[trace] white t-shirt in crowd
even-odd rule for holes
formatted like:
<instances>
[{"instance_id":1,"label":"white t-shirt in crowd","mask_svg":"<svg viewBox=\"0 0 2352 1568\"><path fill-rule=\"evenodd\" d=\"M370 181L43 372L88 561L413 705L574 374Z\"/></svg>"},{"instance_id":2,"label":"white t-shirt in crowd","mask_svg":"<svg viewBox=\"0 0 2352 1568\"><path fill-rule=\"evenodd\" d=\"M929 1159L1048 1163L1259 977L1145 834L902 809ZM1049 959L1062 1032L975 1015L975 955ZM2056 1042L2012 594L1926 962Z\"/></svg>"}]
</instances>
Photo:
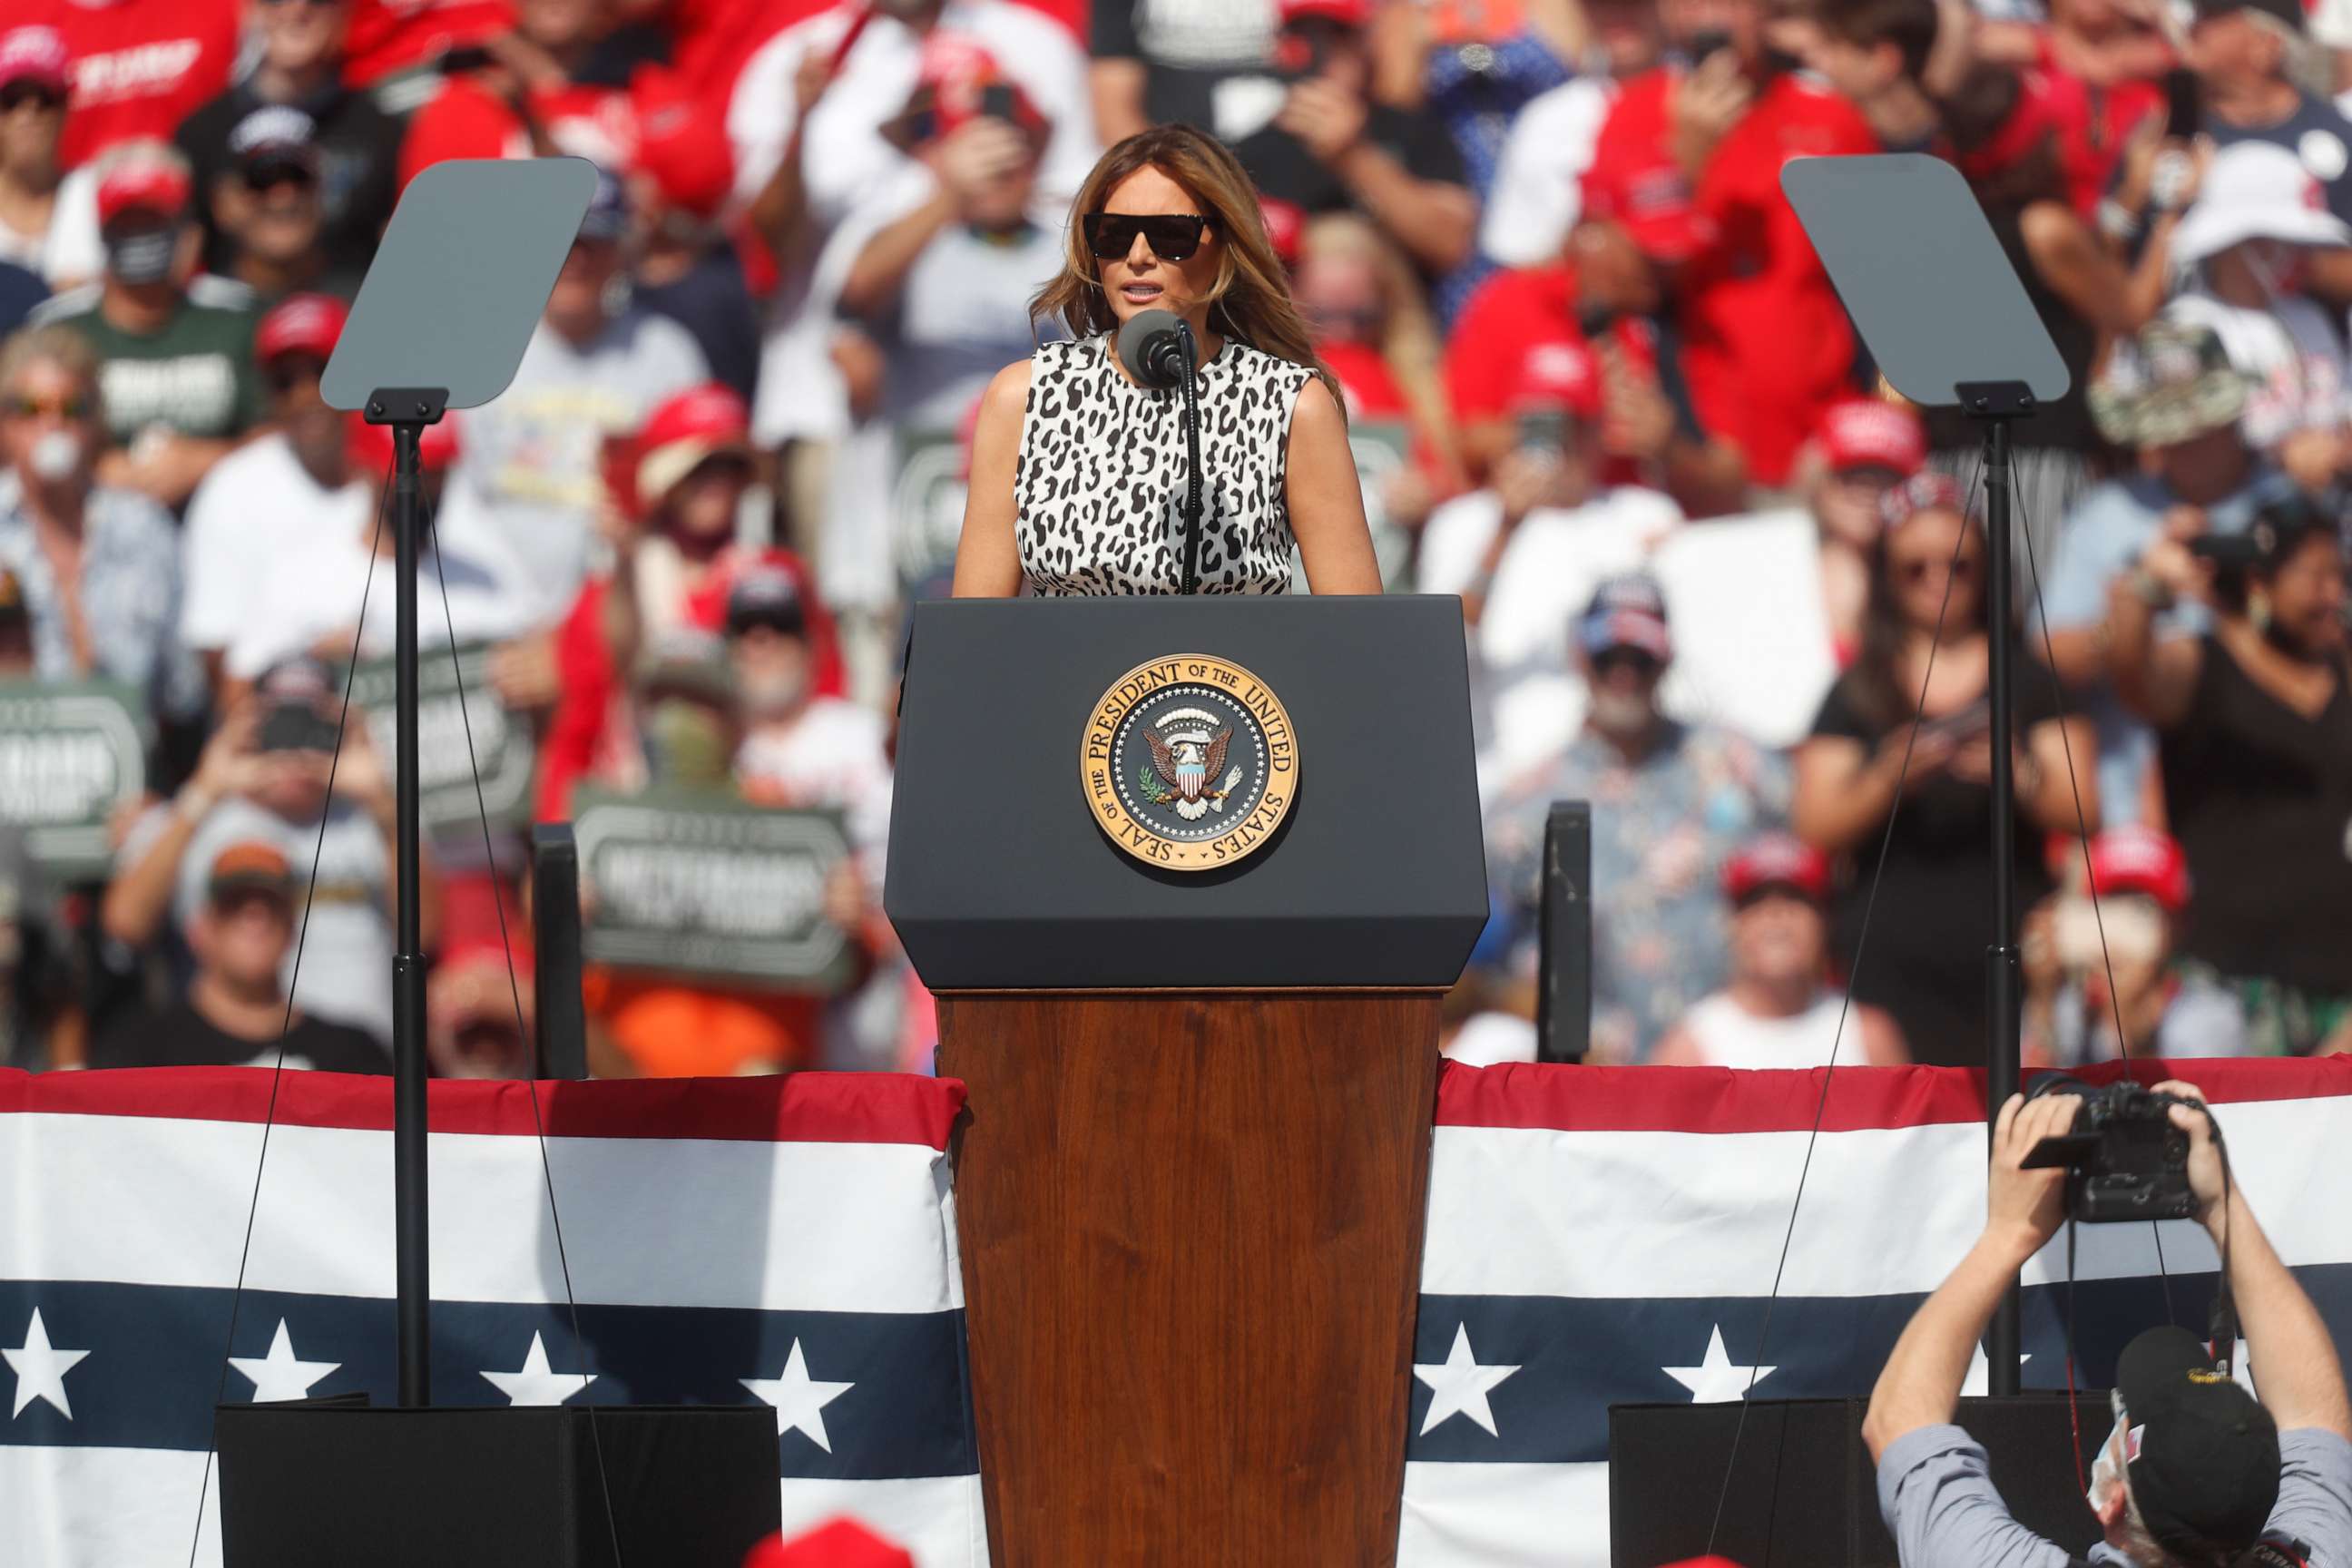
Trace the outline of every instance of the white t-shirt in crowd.
<instances>
[{"instance_id":1,"label":"white t-shirt in crowd","mask_svg":"<svg viewBox=\"0 0 2352 1568\"><path fill-rule=\"evenodd\" d=\"M1829 1065L1834 1048L1849 1065L1861 1061L1860 1018L1847 1018L1849 1039L1843 1047L1836 1043L1843 1000L1838 994L1823 988L1805 1010L1788 1017L1760 1017L1739 1006L1727 992L1717 992L1691 1005L1679 1025L1695 1043L1702 1066L1743 1068L1808 1068Z\"/></svg>"},{"instance_id":2,"label":"white t-shirt in crowd","mask_svg":"<svg viewBox=\"0 0 2352 1568\"><path fill-rule=\"evenodd\" d=\"M26 235L0 221L0 259L36 271L54 290L93 280L103 268L103 252L96 204L97 179L94 165L87 164L66 174L58 188L47 229L44 233Z\"/></svg>"},{"instance_id":3,"label":"white t-shirt in crowd","mask_svg":"<svg viewBox=\"0 0 2352 1568\"><path fill-rule=\"evenodd\" d=\"M2298 430L2342 425L2347 413L2347 364L2344 340L2317 305L2301 295L2282 296L2269 310L2231 305L2200 288L2178 296L2164 308L2166 320L2211 328L2217 334L2232 365L2252 382L2240 426L2249 445L2265 451Z\"/></svg>"},{"instance_id":4,"label":"white t-shirt in crowd","mask_svg":"<svg viewBox=\"0 0 2352 1568\"><path fill-rule=\"evenodd\" d=\"M299 461L284 434L273 433L228 454L211 468L191 498L183 536L184 596L181 629L183 642L196 651L225 649L256 621L261 588L273 563L320 538L356 539L372 520L375 491L364 479L353 478L336 489L322 486Z\"/></svg>"},{"instance_id":5,"label":"white t-shirt in crowd","mask_svg":"<svg viewBox=\"0 0 2352 1568\"><path fill-rule=\"evenodd\" d=\"M855 18L871 13L832 84L807 117L802 163L816 254L850 211L909 162L879 131L902 111L915 87L924 40L880 7L845 3L782 31L751 58L739 76L728 112L728 130L736 152L739 197L750 201L772 177L800 117L793 79L812 50L830 58ZM1040 171L1039 201L1057 212L1066 210L1097 153L1085 57L1073 36L1059 24L1013 0L949 0L934 26L939 33L970 37L992 54L999 69L1019 87L1052 127ZM845 395L828 350L835 295L820 292L814 266L783 276L772 300L754 416L754 433L765 443L791 437L830 439L848 427Z\"/></svg>"},{"instance_id":6,"label":"white t-shirt in crowd","mask_svg":"<svg viewBox=\"0 0 2352 1568\"><path fill-rule=\"evenodd\" d=\"M2308 7L2307 32L2312 40L2322 47L2336 49L2352 49L2352 0L2314 0Z\"/></svg>"},{"instance_id":7,"label":"white t-shirt in crowd","mask_svg":"<svg viewBox=\"0 0 2352 1568\"><path fill-rule=\"evenodd\" d=\"M1480 252L1506 268L1532 268L1555 261L1581 213L1581 179L1591 166L1601 128L1618 92L1613 79L1581 76L1529 100L1514 120L1500 155L1479 235Z\"/></svg>"},{"instance_id":8,"label":"white t-shirt in crowd","mask_svg":"<svg viewBox=\"0 0 2352 1568\"><path fill-rule=\"evenodd\" d=\"M736 773L744 792L763 803L797 808L827 808L844 811L852 844L872 859L866 869L878 884L880 854L887 837L893 774L886 754L884 721L871 710L841 698L814 697L792 723L754 726L736 755Z\"/></svg>"},{"instance_id":9,"label":"white t-shirt in crowd","mask_svg":"<svg viewBox=\"0 0 2352 1568\"><path fill-rule=\"evenodd\" d=\"M596 512L603 495L603 451L606 437L633 433L661 402L710 377L702 352L684 328L668 319L633 310L622 312L586 345L576 345L543 322L535 330L510 384L497 399L465 416L458 457L445 490L440 529L452 542L489 540L482 548L519 563L537 600L530 611L535 619L553 620L570 607L590 568Z\"/></svg>"},{"instance_id":10,"label":"white t-shirt in crowd","mask_svg":"<svg viewBox=\"0 0 2352 1568\"><path fill-rule=\"evenodd\" d=\"M395 562L388 552L372 554L368 548L370 530L365 520L340 533L315 535L256 567L260 575L248 602L248 618L227 645L226 670L233 679L251 679L282 659L310 651L324 639L347 639L357 625L361 658L388 658L394 646ZM524 584L521 567L484 541L449 539L421 552L417 567L419 647L447 647L452 624L459 647L504 640L533 628L535 596ZM446 579L447 609L442 604Z\"/></svg>"}]
</instances>

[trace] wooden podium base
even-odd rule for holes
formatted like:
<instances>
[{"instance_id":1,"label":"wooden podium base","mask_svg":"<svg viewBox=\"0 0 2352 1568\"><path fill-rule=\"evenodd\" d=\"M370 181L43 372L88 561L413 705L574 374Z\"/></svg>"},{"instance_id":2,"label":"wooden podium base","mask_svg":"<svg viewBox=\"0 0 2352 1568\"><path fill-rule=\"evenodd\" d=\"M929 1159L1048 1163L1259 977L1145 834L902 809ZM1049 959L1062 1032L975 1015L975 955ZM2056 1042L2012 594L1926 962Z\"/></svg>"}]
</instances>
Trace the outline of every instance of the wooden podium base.
<instances>
[{"instance_id":1,"label":"wooden podium base","mask_svg":"<svg viewBox=\"0 0 2352 1568\"><path fill-rule=\"evenodd\" d=\"M999 1568L1093 1568L1097 1565L1390 1564L1395 1554L1438 1048L1436 993L1334 992L972 993L940 994L940 1070L971 1085L970 1109L956 1147L956 1189L974 1404L992 1563Z\"/></svg>"}]
</instances>

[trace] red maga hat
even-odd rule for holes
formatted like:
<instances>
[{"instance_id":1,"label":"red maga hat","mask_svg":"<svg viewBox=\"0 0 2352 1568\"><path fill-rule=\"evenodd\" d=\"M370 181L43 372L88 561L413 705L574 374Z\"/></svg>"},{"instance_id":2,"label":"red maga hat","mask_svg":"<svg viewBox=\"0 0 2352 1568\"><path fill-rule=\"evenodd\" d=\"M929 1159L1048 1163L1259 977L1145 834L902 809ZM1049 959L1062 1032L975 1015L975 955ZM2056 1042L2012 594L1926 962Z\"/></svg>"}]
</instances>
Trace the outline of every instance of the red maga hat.
<instances>
[{"instance_id":1,"label":"red maga hat","mask_svg":"<svg viewBox=\"0 0 2352 1568\"><path fill-rule=\"evenodd\" d=\"M24 26L0 33L0 87L31 79L62 95L69 89L69 51L62 35L49 26Z\"/></svg>"},{"instance_id":2,"label":"red maga hat","mask_svg":"<svg viewBox=\"0 0 2352 1568\"><path fill-rule=\"evenodd\" d=\"M101 227L127 211L150 211L169 219L178 217L185 211L192 189L187 172L159 153L152 156L134 156L115 166L100 179L95 196Z\"/></svg>"},{"instance_id":3,"label":"red maga hat","mask_svg":"<svg viewBox=\"0 0 2352 1568\"><path fill-rule=\"evenodd\" d=\"M299 293L290 296L268 311L257 326L254 348L256 361L263 365L289 353L308 353L323 360L331 357L349 316L348 307L337 298L317 293Z\"/></svg>"},{"instance_id":4,"label":"red maga hat","mask_svg":"<svg viewBox=\"0 0 2352 1568\"><path fill-rule=\"evenodd\" d=\"M2088 857L2092 888L2097 895L2142 894L2155 898L2167 910L2177 912L2186 906L2191 890L2185 855L2176 841L2162 833L2144 826L2131 825L2105 830L2093 840Z\"/></svg>"},{"instance_id":5,"label":"red maga hat","mask_svg":"<svg viewBox=\"0 0 2352 1568\"><path fill-rule=\"evenodd\" d=\"M1830 889L1830 868L1826 858L1817 849L1785 833L1769 833L1749 840L1727 860L1721 872L1725 894L1737 903L1767 888L1790 888L1815 903L1826 901Z\"/></svg>"},{"instance_id":6,"label":"red maga hat","mask_svg":"<svg viewBox=\"0 0 2352 1568\"><path fill-rule=\"evenodd\" d=\"M1910 408L1880 400L1856 397L1832 404L1822 415L1818 433L1830 468L1840 473L1868 468L1883 468L1904 479L1917 472L1926 460L1927 447L1924 426Z\"/></svg>"},{"instance_id":7,"label":"red maga hat","mask_svg":"<svg viewBox=\"0 0 2352 1568\"><path fill-rule=\"evenodd\" d=\"M728 451L751 452L749 411L740 397L723 384L707 382L674 395L653 412L639 434L635 483L640 506L654 508L699 464L715 454Z\"/></svg>"}]
</instances>

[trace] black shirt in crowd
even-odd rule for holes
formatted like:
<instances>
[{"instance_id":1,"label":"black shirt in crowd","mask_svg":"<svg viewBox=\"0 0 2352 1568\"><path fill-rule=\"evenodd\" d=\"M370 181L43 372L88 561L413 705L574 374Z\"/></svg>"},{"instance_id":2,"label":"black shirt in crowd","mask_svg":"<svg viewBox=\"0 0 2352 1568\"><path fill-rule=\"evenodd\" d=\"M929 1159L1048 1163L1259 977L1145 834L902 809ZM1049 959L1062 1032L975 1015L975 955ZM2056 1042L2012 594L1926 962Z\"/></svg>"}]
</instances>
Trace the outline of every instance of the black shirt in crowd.
<instances>
[{"instance_id":1,"label":"black shirt in crowd","mask_svg":"<svg viewBox=\"0 0 2352 1568\"><path fill-rule=\"evenodd\" d=\"M369 265L398 196L397 163L403 128L369 96L335 86L289 105L312 117L320 159L324 243L331 263L356 275ZM236 84L192 112L181 124L173 140L191 163L205 235L205 269L226 274L230 268L232 244L214 222L212 194L216 182L236 166L227 145L231 133L247 115L267 104L247 83Z\"/></svg>"},{"instance_id":2,"label":"black shirt in crowd","mask_svg":"<svg viewBox=\"0 0 2352 1568\"><path fill-rule=\"evenodd\" d=\"M2352 995L2352 698L2339 677L2326 708L2309 719L2254 682L2216 637L2204 637L2199 679L2186 716L2160 737L2163 782L2173 831L2188 859L2194 893L2181 951L2232 977L2265 977L2328 996Z\"/></svg>"},{"instance_id":3,"label":"black shirt in crowd","mask_svg":"<svg viewBox=\"0 0 2352 1568\"><path fill-rule=\"evenodd\" d=\"M1271 101L1282 90L1269 72L1267 57L1276 27L1276 0L1097 0L1092 9L1090 52L1096 59L1133 59L1146 67L1144 113L1152 123L1184 122L1230 140L1249 127L1233 123L1236 97L1254 96ZM1220 115L1220 96L1226 100L1227 113Z\"/></svg>"},{"instance_id":4,"label":"black shirt in crowd","mask_svg":"<svg viewBox=\"0 0 2352 1568\"><path fill-rule=\"evenodd\" d=\"M89 1050L89 1065L94 1068L146 1067L271 1066L278 1059L277 1040L255 1041L221 1030L184 1000L163 1012L141 1011L116 1023L96 1037ZM297 1021L284 1037L286 1068L379 1075L391 1071L391 1058L383 1047L365 1032L305 1016Z\"/></svg>"},{"instance_id":5,"label":"black shirt in crowd","mask_svg":"<svg viewBox=\"0 0 2352 1568\"><path fill-rule=\"evenodd\" d=\"M1295 205L1305 217L1352 209L1353 198L1343 180L1290 133L1270 123L1243 139L1233 149L1265 198ZM1362 141L1396 159L1414 178L1465 185L1467 179L1458 149L1442 123L1430 117L1376 103L1369 110Z\"/></svg>"},{"instance_id":6,"label":"black shirt in crowd","mask_svg":"<svg viewBox=\"0 0 2352 1568\"><path fill-rule=\"evenodd\" d=\"M1875 824L1853 851L1833 910L1833 952L1850 967L1853 1000L1884 1007L1900 1023L1915 1060L1926 1065L1981 1067L1985 1057L1985 949L1991 939L1992 895L1990 855L1992 797L1989 786L1944 773L1899 800L1865 949L1856 957L1885 825ZM1851 738L1872 751L1889 734L1899 746L1909 715L1891 724L1875 721L1863 711L1851 672L1832 686L1814 722L1813 734ZM2015 721L2021 744L2033 726L2063 716L2045 668L2019 652L2015 658ZM2052 889L2039 832L2021 821L2015 856L2021 908L2029 908Z\"/></svg>"}]
</instances>

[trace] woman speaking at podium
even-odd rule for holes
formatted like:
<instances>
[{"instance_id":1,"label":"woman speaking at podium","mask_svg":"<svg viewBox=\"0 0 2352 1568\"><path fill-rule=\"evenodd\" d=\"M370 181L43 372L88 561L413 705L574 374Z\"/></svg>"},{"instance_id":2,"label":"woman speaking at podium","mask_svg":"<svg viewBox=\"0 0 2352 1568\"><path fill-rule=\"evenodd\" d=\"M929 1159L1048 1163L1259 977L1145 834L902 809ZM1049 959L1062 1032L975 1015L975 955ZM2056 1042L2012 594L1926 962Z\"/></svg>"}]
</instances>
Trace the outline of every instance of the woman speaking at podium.
<instances>
[{"instance_id":1,"label":"woman speaking at podium","mask_svg":"<svg viewBox=\"0 0 2352 1568\"><path fill-rule=\"evenodd\" d=\"M1063 273L1038 295L1032 314L1065 321L1076 341L1051 343L997 374L983 395L973 439L970 491L954 574L955 596L1170 595L1182 591L1187 453L1181 390L1146 386L1129 372L1113 342L1118 327L1146 311L1167 310L1190 325L1194 343L1202 497L1196 578L1201 593L1276 594L1289 587L1295 540L1311 590L1319 595L1377 595L1381 588L1335 381L1318 362L1267 237L1249 177L1221 142L1187 126L1143 131L1111 147L1087 177L1075 203Z\"/></svg>"}]
</instances>

